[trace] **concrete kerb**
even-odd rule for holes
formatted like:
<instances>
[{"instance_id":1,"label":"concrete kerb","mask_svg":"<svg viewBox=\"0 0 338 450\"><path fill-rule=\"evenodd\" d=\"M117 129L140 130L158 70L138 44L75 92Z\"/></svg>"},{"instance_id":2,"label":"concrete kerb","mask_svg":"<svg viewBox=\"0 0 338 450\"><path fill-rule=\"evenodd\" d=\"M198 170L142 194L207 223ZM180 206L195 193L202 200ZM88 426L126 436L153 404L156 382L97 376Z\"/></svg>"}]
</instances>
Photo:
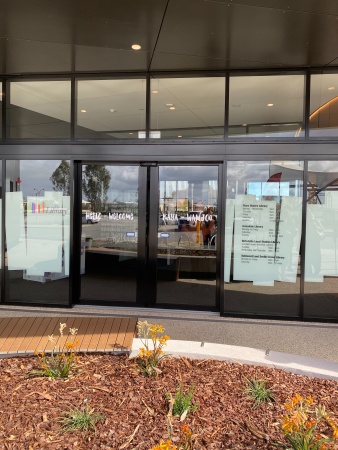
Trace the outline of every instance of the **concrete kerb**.
<instances>
[{"instance_id":1,"label":"concrete kerb","mask_svg":"<svg viewBox=\"0 0 338 450\"><path fill-rule=\"evenodd\" d=\"M264 366L281 369L293 373L317 378L321 378L333 380L338 380L338 363L325 360L295 355L273 351L256 349L246 347L234 346L204 342L169 340L165 348L165 352L169 355L175 357L185 357L195 359L206 359L225 360L229 362L235 363ZM130 357L136 357L140 349L143 345L141 339L134 337Z\"/></svg>"}]
</instances>

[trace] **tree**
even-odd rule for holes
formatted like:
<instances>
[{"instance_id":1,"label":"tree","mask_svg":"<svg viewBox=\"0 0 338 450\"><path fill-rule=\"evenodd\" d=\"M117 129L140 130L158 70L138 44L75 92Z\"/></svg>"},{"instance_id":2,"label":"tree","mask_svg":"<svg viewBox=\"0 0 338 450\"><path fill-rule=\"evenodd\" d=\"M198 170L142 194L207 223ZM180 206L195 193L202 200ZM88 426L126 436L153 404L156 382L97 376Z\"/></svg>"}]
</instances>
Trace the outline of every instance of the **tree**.
<instances>
[{"instance_id":1,"label":"tree","mask_svg":"<svg viewBox=\"0 0 338 450\"><path fill-rule=\"evenodd\" d=\"M68 161L64 160L63 159L57 169L53 172L50 178L51 183L52 182L54 191L62 191L64 196L69 196L70 194L70 165Z\"/></svg>"},{"instance_id":2,"label":"tree","mask_svg":"<svg viewBox=\"0 0 338 450\"><path fill-rule=\"evenodd\" d=\"M92 211L96 212L100 212L102 209L102 205L108 200L107 193L110 184L111 176L110 172L103 165L99 165L87 164L83 173L82 186L83 192L88 200L91 204Z\"/></svg>"}]
</instances>

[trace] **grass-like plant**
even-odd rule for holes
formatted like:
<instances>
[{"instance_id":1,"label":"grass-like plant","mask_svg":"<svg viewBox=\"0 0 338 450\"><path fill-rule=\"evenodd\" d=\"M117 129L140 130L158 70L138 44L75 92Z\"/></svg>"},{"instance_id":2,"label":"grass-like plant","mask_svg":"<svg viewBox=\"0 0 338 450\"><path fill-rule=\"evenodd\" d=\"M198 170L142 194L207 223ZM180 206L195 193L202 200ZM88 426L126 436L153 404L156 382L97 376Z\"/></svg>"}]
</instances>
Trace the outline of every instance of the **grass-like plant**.
<instances>
[{"instance_id":1,"label":"grass-like plant","mask_svg":"<svg viewBox=\"0 0 338 450\"><path fill-rule=\"evenodd\" d=\"M338 440L338 425L333 419L330 413L326 411L324 406L315 407L314 402L311 396L304 398L297 393L285 406L287 412L282 418L282 423L281 427L285 437L288 442L293 450L323 450L329 448L324 444ZM327 422L331 426L333 433L333 437L328 437L318 432L318 424L323 421ZM282 445L289 450L289 445Z\"/></svg>"},{"instance_id":2,"label":"grass-like plant","mask_svg":"<svg viewBox=\"0 0 338 450\"><path fill-rule=\"evenodd\" d=\"M138 335L143 345L140 349L139 353L137 357L137 362L142 372L147 376L155 376L161 371L157 368L160 362L166 355L163 349L169 339L169 336L163 334L165 330L161 325L154 324L150 324L146 321L142 322L139 321L137 325L138 331Z\"/></svg>"},{"instance_id":3,"label":"grass-like plant","mask_svg":"<svg viewBox=\"0 0 338 450\"><path fill-rule=\"evenodd\" d=\"M96 431L96 424L104 419L104 416L97 412L93 409L89 409L88 403L84 403L86 404L81 408L72 408L64 413L65 417L63 417L60 421L63 431L66 432L78 429L85 433L91 429Z\"/></svg>"},{"instance_id":4,"label":"grass-like plant","mask_svg":"<svg viewBox=\"0 0 338 450\"><path fill-rule=\"evenodd\" d=\"M172 415L175 416L184 417L191 412L193 412L198 408L197 404L192 404L192 398L194 393L195 387L193 386L189 388L188 392L184 393L182 384L179 384L177 391L172 401ZM172 396L168 393L166 397L169 402Z\"/></svg>"},{"instance_id":5,"label":"grass-like plant","mask_svg":"<svg viewBox=\"0 0 338 450\"><path fill-rule=\"evenodd\" d=\"M254 401L254 408L258 407L261 404L275 401L275 398L272 392L272 388L268 388L266 380L260 380L256 378L250 379L244 377L247 383L247 387L242 391Z\"/></svg>"},{"instance_id":6,"label":"grass-like plant","mask_svg":"<svg viewBox=\"0 0 338 450\"><path fill-rule=\"evenodd\" d=\"M79 342L76 337L78 329L74 328L70 328L69 331L71 338L65 342L61 349L57 342L59 340L52 335L47 337L52 347L51 353L45 352L40 352L37 350L34 352L40 363L40 368L29 372L28 376L44 376L52 378L64 378L68 377L76 360L77 349ZM60 335L60 341L63 336L63 332L67 325L64 323L60 323L59 331Z\"/></svg>"}]
</instances>

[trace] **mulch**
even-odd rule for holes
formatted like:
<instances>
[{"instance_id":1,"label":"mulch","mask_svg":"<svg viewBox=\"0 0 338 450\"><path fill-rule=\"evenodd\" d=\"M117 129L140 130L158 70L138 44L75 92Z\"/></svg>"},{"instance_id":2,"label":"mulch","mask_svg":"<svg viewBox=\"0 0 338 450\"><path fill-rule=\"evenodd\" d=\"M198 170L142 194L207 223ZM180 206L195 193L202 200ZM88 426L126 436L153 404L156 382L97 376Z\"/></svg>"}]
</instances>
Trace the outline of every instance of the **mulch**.
<instances>
[{"instance_id":1,"label":"mulch","mask_svg":"<svg viewBox=\"0 0 338 450\"><path fill-rule=\"evenodd\" d=\"M168 438L168 405L165 394L174 394L181 382L185 391L194 386L193 402L199 407L182 422L175 418L173 422L173 442L177 441L181 433L182 423L187 424L193 432L195 450L206 449L275 449L274 442L284 442L280 427L280 417L285 412L284 403L298 392L303 396L312 395L316 404L321 403L338 419L338 381L315 379L286 372L282 370L210 360L193 360L182 358L164 358L161 363L162 372L157 377L147 378L140 373L134 361L127 357L104 354L85 354L80 356L75 373L66 379L31 378L26 375L31 370L39 368L36 357L0 359L0 448L8 450L61 449L149 450L162 439ZM62 432L60 421L66 412L75 407L81 409L86 403L104 416L104 420L98 423L95 431L85 433L78 431ZM273 390L276 401L253 408L253 402L243 393L246 383L244 377L264 379ZM322 432L331 435L331 430L324 426Z\"/></svg>"}]
</instances>

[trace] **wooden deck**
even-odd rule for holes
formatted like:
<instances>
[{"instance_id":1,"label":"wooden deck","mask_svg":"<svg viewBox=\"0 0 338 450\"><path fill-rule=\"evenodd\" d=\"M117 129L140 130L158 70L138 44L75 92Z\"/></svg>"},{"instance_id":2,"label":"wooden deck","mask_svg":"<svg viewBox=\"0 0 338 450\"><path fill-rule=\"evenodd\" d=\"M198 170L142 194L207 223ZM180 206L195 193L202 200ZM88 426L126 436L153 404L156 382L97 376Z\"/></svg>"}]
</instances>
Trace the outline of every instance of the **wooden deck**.
<instances>
[{"instance_id":1,"label":"wooden deck","mask_svg":"<svg viewBox=\"0 0 338 450\"><path fill-rule=\"evenodd\" d=\"M42 351L50 351L52 348L47 337L53 335L57 340L56 344L61 350L67 340L71 340L72 336L69 334L69 328L78 328L77 337L79 341L77 352L94 352L129 353L131 349L133 338L135 334L137 319L133 318L93 317L39 317L26 317L4 318L0 319L0 356L8 356L28 354L32 354L35 350ZM64 335L61 339L59 332L60 323L66 323L67 327L64 331Z\"/></svg>"}]
</instances>

